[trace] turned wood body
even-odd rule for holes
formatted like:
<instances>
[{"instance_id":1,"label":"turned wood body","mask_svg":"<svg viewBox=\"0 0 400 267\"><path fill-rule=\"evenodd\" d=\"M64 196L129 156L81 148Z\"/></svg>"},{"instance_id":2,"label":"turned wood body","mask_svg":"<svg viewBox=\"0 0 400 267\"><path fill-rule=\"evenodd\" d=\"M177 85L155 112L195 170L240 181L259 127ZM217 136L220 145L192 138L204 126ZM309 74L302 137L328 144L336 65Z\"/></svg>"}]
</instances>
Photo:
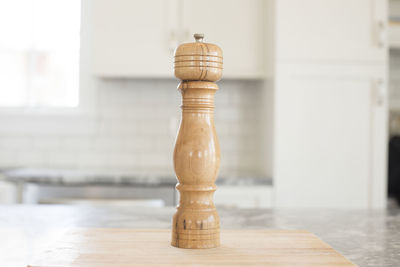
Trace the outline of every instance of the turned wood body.
<instances>
[{"instance_id":1,"label":"turned wood body","mask_svg":"<svg viewBox=\"0 0 400 267\"><path fill-rule=\"evenodd\" d=\"M196 56L202 61L187 61L185 67L175 65L175 75L183 80L178 87L182 95L182 114L180 126L176 141L174 153L174 168L178 180L177 189L180 193L180 200L176 212L173 217L172 238L171 245L182 248L211 248L219 246L220 240L219 236L220 232L219 216L213 202L213 196L216 189L215 182L218 174L220 162L220 152L218 140L214 124L214 95L218 88L214 81L220 79L222 72L222 54L219 48L209 50L208 44L194 43L192 50L190 44L184 44L176 50L175 63L191 54ZM208 54L201 55L201 51L211 51L214 56L221 59L221 66L216 69L214 63L210 64L211 71L207 64Z\"/></svg>"}]
</instances>

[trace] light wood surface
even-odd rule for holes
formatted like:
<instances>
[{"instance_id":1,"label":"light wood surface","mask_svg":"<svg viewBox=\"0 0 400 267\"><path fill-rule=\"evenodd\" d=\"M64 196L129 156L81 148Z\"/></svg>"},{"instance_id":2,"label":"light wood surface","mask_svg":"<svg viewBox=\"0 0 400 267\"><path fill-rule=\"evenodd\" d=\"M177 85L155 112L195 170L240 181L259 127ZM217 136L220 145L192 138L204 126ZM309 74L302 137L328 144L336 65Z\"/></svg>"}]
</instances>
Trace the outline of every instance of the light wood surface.
<instances>
[{"instance_id":1,"label":"light wood surface","mask_svg":"<svg viewBox=\"0 0 400 267\"><path fill-rule=\"evenodd\" d=\"M33 267L62 267L69 266L92 267L111 266L115 267L138 266L266 266L325 266L329 267L338 266L356 266L349 261L317 237L307 231L295 230L225 230L221 232L221 247L206 250L186 249L179 249L169 245L170 232L166 230L142 230L105 228L93 229L76 229L65 235L63 240L45 252L37 262L28 266Z\"/></svg>"},{"instance_id":2,"label":"light wood surface","mask_svg":"<svg viewBox=\"0 0 400 267\"><path fill-rule=\"evenodd\" d=\"M220 162L220 149L214 123L214 94L219 87L213 82L220 79L222 74L222 51L217 45L203 43L203 34L195 34L196 43L181 44L175 51L175 76L182 80L178 88L182 95L182 116L174 152L174 169L179 182L176 187L180 193L180 201L173 219L171 244L176 247L183 248L211 248L216 247L220 244L219 233L219 217L213 202L213 194L216 189L215 182L218 174Z\"/></svg>"}]
</instances>

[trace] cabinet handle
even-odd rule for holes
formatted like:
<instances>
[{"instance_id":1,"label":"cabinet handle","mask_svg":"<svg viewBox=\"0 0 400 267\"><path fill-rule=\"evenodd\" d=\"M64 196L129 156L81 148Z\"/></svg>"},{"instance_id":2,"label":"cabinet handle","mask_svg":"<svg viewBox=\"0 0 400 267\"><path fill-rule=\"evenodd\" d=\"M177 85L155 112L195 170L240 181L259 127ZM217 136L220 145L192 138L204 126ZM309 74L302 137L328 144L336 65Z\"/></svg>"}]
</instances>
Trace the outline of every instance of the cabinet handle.
<instances>
[{"instance_id":1,"label":"cabinet handle","mask_svg":"<svg viewBox=\"0 0 400 267\"><path fill-rule=\"evenodd\" d=\"M178 42L176 34L174 31L171 31L169 35L168 42L168 48L171 54L172 53L173 53L178 44Z\"/></svg>"},{"instance_id":2,"label":"cabinet handle","mask_svg":"<svg viewBox=\"0 0 400 267\"><path fill-rule=\"evenodd\" d=\"M385 23L381 20L376 23L375 29L376 43L379 48L384 48L385 44Z\"/></svg>"},{"instance_id":3,"label":"cabinet handle","mask_svg":"<svg viewBox=\"0 0 400 267\"><path fill-rule=\"evenodd\" d=\"M372 97L373 104L379 107L383 106L385 98L384 87L384 83L383 79L377 79L374 81L373 90L372 94L373 93Z\"/></svg>"}]
</instances>

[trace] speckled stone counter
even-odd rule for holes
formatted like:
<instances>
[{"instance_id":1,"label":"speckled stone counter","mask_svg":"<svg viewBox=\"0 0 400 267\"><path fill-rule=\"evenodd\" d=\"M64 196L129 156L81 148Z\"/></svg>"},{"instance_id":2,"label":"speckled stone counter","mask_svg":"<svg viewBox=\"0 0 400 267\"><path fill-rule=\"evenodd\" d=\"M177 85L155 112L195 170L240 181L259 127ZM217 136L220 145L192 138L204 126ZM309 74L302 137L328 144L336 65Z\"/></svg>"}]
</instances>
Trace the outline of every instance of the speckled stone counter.
<instances>
[{"instance_id":1,"label":"speckled stone counter","mask_svg":"<svg viewBox=\"0 0 400 267\"><path fill-rule=\"evenodd\" d=\"M158 186L170 186L175 187L177 180L173 174L167 175L164 173L157 173L146 171L145 172L103 171L56 169L22 168L0 170L0 172L6 181L10 182L23 183L49 184L58 185L103 185L108 186L112 185L135 186L147 186L151 187ZM220 174L216 182L219 185L272 185L272 179L267 177L252 175L226 175Z\"/></svg>"},{"instance_id":2,"label":"speckled stone counter","mask_svg":"<svg viewBox=\"0 0 400 267\"><path fill-rule=\"evenodd\" d=\"M39 203L65 203L65 199L109 199L113 198L132 199L157 199L162 201L168 206L175 206L177 199L177 192L175 188L177 180L173 174L159 173L151 171L138 171L94 170L59 169L37 168L12 168L0 170L0 182L5 181L15 187L15 196L12 203L28 204ZM217 186L257 186L272 187L272 179L264 176L250 175L231 174L229 175L219 175L216 182ZM263 207L267 207L265 203Z\"/></svg>"},{"instance_id":3,"label":"speckled stone counter","mask_svg":"<svg viewBox=\"0 0 400 267\"><path fill-rule=\"evenodd\" d=\"M252 210L219 208L222 228L241 229L271 228L280 229L304 229L312 232L359 266L400 266L400 210L374 211L352 210L348 211L334 210ZM101 227L124 228L169 228L174 208L165 208L98 206L94 207L74 206L54 206L0 206L0 262L5 266L25 266L27 262L44 249L61 238L66 231L73 227Z\"/></svg>"}]
</instances>

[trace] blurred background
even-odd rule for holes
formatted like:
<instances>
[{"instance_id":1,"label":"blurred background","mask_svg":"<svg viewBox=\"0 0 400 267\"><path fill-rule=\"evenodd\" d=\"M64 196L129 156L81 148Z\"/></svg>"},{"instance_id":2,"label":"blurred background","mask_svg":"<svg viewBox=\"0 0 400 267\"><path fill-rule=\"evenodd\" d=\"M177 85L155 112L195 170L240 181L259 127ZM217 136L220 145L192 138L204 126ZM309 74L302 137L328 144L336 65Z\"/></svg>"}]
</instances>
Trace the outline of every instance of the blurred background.
<instances>
[{"instance_id":1,"label":"blurred background","mask_svg":"<svg viewBox=\"0 0 400 267\"><path fill-rule=\"evenodd\" d=\"M216 96L215 122L221 148L221 165L215 202L221 206L248 208L302 207L383 209L396 206L396 198L400 199L400 48L400 0L305 0L301 1L279 0L201 0L0 0L0 203L163 206L174 206L178 198L175 188L176 181L172 165L174 142L180 119L180 95L176 88L179 81L173 77L173 51L180 43L193 41L193 32L205 33L205 42L217 43L224 51L224 75Z\"/></svg>"}]
</instances>

